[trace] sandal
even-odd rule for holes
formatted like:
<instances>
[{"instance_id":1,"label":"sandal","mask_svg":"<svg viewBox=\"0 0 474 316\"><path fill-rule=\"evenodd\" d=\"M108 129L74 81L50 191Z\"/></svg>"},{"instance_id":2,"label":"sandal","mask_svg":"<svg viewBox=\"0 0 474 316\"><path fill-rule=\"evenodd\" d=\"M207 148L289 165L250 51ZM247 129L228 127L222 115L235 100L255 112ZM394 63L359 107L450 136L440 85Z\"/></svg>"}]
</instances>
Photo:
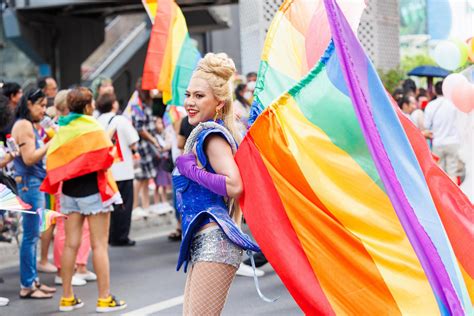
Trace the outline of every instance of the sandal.
<instances>
[{"instance_id":1,"label":"sandal","mask_svg":"<svg viewBox=\"0 0 474 316\"><path fill-rule=\"evenodd\" d=\"M168 240L173 241L181 241L182 237L182 230L178 228L173 232L171 232L168 236Z\"/></svg>"},{"instance_id":2,"label":"sandal","mask_svg":"<svg viewBox=\"0 0 474 316\"><path fill-rule=\"evenodd\" d=\"M52 294L48 293L46 293L36 288L32 289L30 289L27 294L23 295L22 296L20 291L19 298L22 299L50 299L54 296Z\"/></svg>"},{"instance_id":3,"label":"sandal","mask_svg":"<svg viewBox=\"0 0 474 316\"><path fill-rule=\"evenodd\" d=\"M43 292L48 294L52 294L56 292L57 291L56 288L50 287L46 285L36 281L34 285L36 289L38 289Z\"/></svg>"}]
</instances>

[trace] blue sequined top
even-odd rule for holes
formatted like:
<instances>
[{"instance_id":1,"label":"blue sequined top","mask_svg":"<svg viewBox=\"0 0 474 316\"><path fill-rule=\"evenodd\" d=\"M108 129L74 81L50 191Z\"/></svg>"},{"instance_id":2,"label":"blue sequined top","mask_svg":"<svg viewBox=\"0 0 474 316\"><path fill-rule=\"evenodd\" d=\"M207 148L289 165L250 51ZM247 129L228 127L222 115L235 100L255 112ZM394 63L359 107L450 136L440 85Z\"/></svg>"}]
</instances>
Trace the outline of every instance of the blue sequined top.
<instances>
[{"instance_id":1,"label":"blue sequined top","mask_svg":"<svg viewBox=\"0 0 474 316\"><path fill-rule=\"evenodd\" d=\"M260 251L259 247L252 241L248 235L244 234L234 222L229 215L228 206L224 198L182 175L178 175L177 168L173 174L173 182L176 193L177 208L182 217L182 223L183 237L178 258L177 271L184 264L184 269L186 273L190 253L189 250L194 234L204 225L212 221L216 223L233 243L245 250ZM207 137L211 135L217 135L221 136L229 142L235 149L236 143L228 131L219 126L215 123L206 122L206 127L196 128L197 135L191 135L189 141L195 141L197 157L202 166L209 172L215 173L208 160L204 150L204 144Z\"/></svg>"}]
</instances>

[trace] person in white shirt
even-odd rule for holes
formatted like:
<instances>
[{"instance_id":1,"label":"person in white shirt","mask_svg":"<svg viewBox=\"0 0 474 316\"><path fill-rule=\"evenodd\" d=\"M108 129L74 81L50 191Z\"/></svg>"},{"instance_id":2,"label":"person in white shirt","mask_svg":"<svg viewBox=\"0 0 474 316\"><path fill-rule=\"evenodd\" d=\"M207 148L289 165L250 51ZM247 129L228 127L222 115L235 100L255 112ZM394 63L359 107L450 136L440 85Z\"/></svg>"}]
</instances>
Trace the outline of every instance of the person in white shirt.
<instances>
[{"instance_id":1,"label":"person in white shirt","mask_svg":"<svg viewBox=\"0 0 474 316\"><path fill-rule=\"evenodd\" d=\"M438 82L435 86L435 91L438 96L438 98L428 103L428 104L425 110L425 128L433 132L432 152L440 158L438 163L443 170L455 181L457 176L458 164L459 163L458 154L460 142L459 137L459 132L456 126L458 111L452 102L443 96L442 91L442 82Z\"/></svg>"},{"instance_id":2,"label":"person in white shirt","mask_svg":"<svg viewBox=\"0 0 474 316\"><path fill-rule=\"evenodd\" d=\"M135 241L129 239L129 235L133 202L133 181L134 177L133 162L133 151L136 150L136 144L139 140L139 136L137 132L133 127L130 121L121 115L116 115L119 109L119 105L113 93L105 93L98 98L97 103L97 108L101 114L97 119L108 132L117 147L120 151L123 157L123 161L112 164L112 172L123 200L123 205L114 206L115 209L111 216L109 242L113 246L135 246Z\"/></svg>"}]
</instances>

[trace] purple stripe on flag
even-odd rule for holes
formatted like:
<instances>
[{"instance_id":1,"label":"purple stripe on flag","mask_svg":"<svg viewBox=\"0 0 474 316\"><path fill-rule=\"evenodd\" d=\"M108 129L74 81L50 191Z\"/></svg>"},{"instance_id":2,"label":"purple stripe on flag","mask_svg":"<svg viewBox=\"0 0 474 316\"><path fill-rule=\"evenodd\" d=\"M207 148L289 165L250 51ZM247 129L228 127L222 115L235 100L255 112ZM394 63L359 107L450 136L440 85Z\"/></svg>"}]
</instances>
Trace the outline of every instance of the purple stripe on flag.
<instances>
[{"instance_id":1,"label":"purple stripe on flag","mask_svg":"<svg viewBox=\"0 0 474 316\"><path fill-rule=\"evenodd\" d=\"M385 149L371 113L369 105L368 80L367 74L368 62L366 55L358 42L339 8L334 0L324 0L336 50L358 119L369 149L373 157L375 164L386 189L388 195L413 247L416 252L439 302L441 311L448 309L450 314L463 314L463 308L455 291L442 261L429 237L419 222L405 195L402 187L398 180ZM370 87L382 89L384 87Z\"/></svg>"}]
</instances>

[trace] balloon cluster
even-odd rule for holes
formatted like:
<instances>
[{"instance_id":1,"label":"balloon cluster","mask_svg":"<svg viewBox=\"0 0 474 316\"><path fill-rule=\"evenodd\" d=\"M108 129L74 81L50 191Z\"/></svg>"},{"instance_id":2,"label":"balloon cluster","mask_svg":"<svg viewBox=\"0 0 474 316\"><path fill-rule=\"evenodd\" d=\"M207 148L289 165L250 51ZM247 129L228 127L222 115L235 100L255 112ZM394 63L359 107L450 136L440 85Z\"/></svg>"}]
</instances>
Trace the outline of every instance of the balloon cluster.
<instances>
[{"instance_id":1,"label":"balloon cluster","mask_svg":"<svg viewBox=\"0 0 474 316\"><path fill-rule=\"evenodd\" d=\"M472 62L474 62L474 39L470 38L467 43L462 41L458 39L446 40L440 41L436 46L432 53L432 56L436 63L441 67L448 70L454 70L462 66L467 62L468 58Z\"/></svg>"},{"instance_id":2,"label":"balloon cluster","mask_svg":"<svg viewBox=\"0 0 474 316\"><path fill-rule=\"evenodd\" d=\"M474 109L474 84L470 83L466 77L458 73L454 73L449 75L444 79L442 88L444 97L452 101L457 108L463 112L468 113Z\"/></svg>"}]
</instances>

